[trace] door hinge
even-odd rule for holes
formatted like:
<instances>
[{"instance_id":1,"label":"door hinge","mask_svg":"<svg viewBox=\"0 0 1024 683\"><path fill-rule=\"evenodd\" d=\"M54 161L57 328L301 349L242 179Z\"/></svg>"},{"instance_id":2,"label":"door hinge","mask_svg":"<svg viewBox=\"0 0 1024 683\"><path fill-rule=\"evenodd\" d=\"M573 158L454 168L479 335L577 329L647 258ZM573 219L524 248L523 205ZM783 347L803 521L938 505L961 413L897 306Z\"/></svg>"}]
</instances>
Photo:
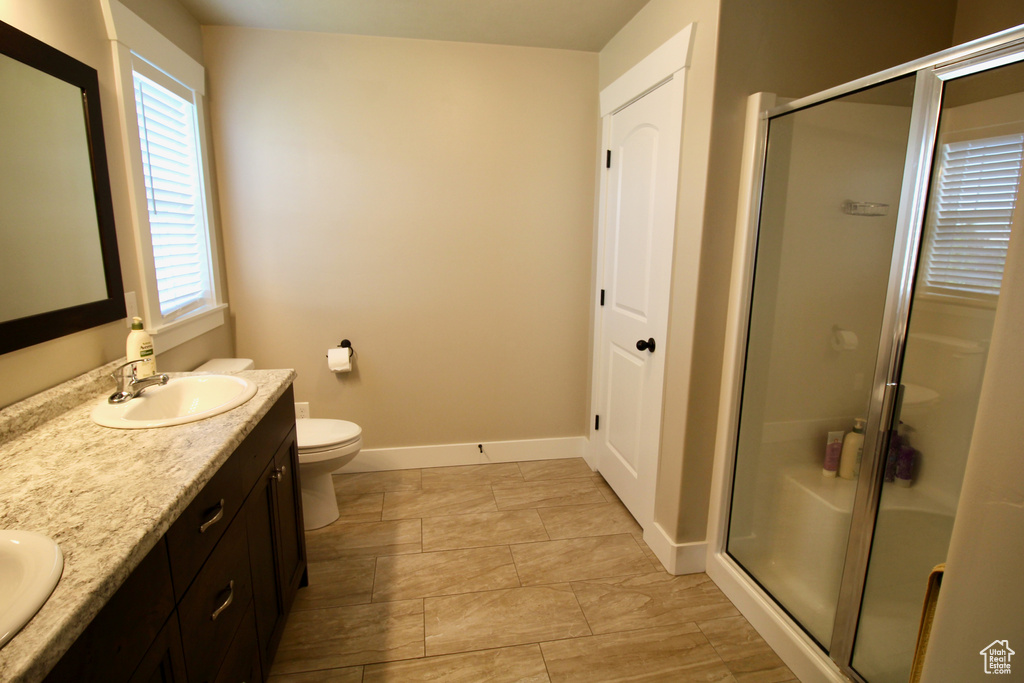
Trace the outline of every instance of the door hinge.
<instances>
[{"instance_id":1,"label":"door hinge","mask_svg":"<svg viewBox=\"0 0 1024 683\"><path fill-rule=\"evenodd\" d=\"M600 417L599 415L595 415L595 431L600 429L599 428L600 421Z\"/></svg>"},{"instance_id":2,"label":"door hinge","mask_svg":"<svg viewBox=\"0 0 1024 683\"><path fill-rule=\"evenodd\" d=\"M604 306L605 304L605 290L601 288L600 293L600 306Z\"/></svg>"},{"instance_id":3,"label":"door hinge","mask_svg":"<svg viewBox=\"0 0 1024 683\"><path fill-rule=\"evenodd\" d=\"M611 161L612 153L610 149L606 151L606 168L611 168Z\"/></svg>"}]
</instances>

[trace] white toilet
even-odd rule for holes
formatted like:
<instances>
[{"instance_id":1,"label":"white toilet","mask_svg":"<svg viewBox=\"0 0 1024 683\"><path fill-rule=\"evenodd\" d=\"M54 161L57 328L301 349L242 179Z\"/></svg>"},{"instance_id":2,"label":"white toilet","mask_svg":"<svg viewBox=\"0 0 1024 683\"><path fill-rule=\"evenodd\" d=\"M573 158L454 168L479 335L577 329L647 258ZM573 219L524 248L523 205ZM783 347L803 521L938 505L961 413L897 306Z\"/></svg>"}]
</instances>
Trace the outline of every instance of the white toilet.
<instances>
[{"instance_id":1,"label":"white toilet","mask_svg":"<svg viewBox=\"0 0 1024 683\"><path fill-rule=\"evenodd\" d=\"M331 474L354 458L362 446L361 429L357 424L343 420L325 419L296 419L300 482L305 530L317 529L328 525L338 519L340 515ZM248 359L213 359L198 367L195 371L225 374L255 369L254 361Z\"/></svg>"},{"instance_id":2,"label":"white toilet","mask_svg":"<svg viewBox=\"0 0 1024 683\"><path fill-rule=\"evenodd\" d=\"M297 436L304 523L305 530L317 529L332 523L339 518L339 510L331 474L353 459L362 447L361 428L356 424L341 419L296 419Z\"/></svg>"}]
</instances>

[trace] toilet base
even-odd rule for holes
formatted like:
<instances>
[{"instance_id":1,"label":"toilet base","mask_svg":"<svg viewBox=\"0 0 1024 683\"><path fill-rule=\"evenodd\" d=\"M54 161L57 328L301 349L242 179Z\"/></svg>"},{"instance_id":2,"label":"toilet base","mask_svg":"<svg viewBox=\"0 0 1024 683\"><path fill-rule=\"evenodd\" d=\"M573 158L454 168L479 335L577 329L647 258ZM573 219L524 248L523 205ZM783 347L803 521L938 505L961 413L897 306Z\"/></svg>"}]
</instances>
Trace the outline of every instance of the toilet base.
<instances>
[{"instance_id":1,"label":"toilet base","mask_svg":"<svg viewBox=\"0 0 1024 683\"><path fill-rule=\"evenodd\" d=\"M331 474L329 471L308 476L306 472L302 472L301 483L301 492L304 526L305 531L321 528L330 524L337 520L340 514Z\"/></svg>"}]
</instances>

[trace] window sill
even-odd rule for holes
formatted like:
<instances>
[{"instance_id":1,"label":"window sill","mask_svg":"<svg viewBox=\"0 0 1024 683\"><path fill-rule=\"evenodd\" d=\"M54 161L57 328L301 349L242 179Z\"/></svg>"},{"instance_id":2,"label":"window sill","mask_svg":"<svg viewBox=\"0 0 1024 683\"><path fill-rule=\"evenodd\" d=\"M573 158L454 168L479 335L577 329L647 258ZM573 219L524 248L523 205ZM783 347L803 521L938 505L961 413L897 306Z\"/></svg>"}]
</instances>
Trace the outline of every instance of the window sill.
<instances>
[{"instance_id":1,"label":"window sill","mask_svg":"<svg viewBox=\"0 0 1024 683\"><path fill-rule=\"evenodd\" d=\"M148 331L153 339L154 351L159 354L191 340L224 324L226 319L227 304L222 303L192 313L185 317L165 325L152 328Z\"/></svg>"}]
</instances>

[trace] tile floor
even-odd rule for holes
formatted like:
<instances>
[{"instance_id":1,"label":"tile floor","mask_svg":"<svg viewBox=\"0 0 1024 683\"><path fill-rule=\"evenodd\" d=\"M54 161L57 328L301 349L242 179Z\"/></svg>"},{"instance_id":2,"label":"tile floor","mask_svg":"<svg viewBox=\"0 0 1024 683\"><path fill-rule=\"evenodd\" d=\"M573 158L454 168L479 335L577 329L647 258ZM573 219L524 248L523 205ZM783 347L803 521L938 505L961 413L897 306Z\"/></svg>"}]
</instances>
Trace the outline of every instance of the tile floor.
<instances>
[{"instance_id":1,"label":"tile floor","mask_svg":"<svg viewBox=\"0 0 1024 683\"><path fill-rule=\"evenodd\" d=\"M641 530L605 482L580 459L572 459L339 475L334 478L342 514L338 523L307 533L310 585L299 592L271 672L271 683L364 683L394 681L545 681L724 681L780 683L798 680L705 574L675 577L666 573L642 539Z\"/></svg>"}]
</instances>

